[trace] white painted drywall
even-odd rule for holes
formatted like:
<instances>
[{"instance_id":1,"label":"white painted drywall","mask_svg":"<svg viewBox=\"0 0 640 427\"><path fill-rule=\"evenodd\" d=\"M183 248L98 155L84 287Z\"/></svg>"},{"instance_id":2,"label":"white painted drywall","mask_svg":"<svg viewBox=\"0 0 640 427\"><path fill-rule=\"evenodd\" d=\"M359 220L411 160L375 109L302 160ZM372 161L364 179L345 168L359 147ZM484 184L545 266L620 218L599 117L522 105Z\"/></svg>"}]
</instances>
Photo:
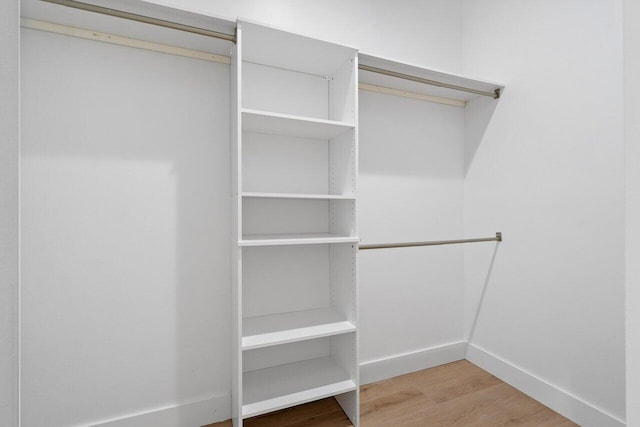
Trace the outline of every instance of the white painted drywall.
<instances>
[{"instance_id":1,"label":"white painted drywall","mask_svg":"<svg viewBox=\"0 0 640 427\"><path fill-rule=\"evenodd\" d=\"M229 160L229 69L226 65L111 45L31 30L22 30L22 266L23 288L22 336L23 348L23 425L31 427L83 425L186 403L204 401L221 394L227 412L230 375ZM215 402L209 403L209 422L229 414L214 414ZM180 423L190 424L176 411Z\"/></svg>"},{"instance_id":2,"label":"white painted drywall","mask_svg":"<svg viewBox=\"0 0 640 427\"><path fill-rule=\"evenodd\" d=\"M224 66L25 31L25 118L39 120L26 126L24 154L25 288L25 416L32 416L30 425L93 422L228 393L229 290L228 261L228 200L228 71ZM463 33L460 1L393 2L216 2L170 0L161 3L228 16L239 15L325 39L355 45L364 51L456 72L462 69L462 37L464 33L465 72L507 82L508 88L485 132L484 125L492 110L485 105L472 105L468 120L464 231L469 237L504 230L506 239L498 255L474 342L616 416L624 412L622 331L623 211L622 205L621 42L616 2L544 2L468 1L464 9ZM449 108L407 100L375 101L386 96L361 92L361 149L360 228L363 241L450 237L461 232L462 219L444 212L459 205L465 166L449 157L461 152L460 135L432 133L413 111L429 114ZM462 338L459 310L436 301L459 299L461 248L424 248L422 252L361 253L362 358L365 362ZM465 246L467 289L465 312L468 325L494 246ZM406 122L392 141L378 136L374 121L396 116ZM113 124L124 122L127 136L138 135L133 144L110 133ZM158 101L158 86L181 99L176 106ZM430 155L446 141L452 142L442 159ZM459 113L443 113L442 121L457 122ZM199 104L196 118L183 105ZM476 148L473 136L476 131L485 135ZM212 94L194 93L196 87L210 88ZM409 178L407 171L423 171L417 179ZM437 329L424 328L437 320ZM400 313L390 324L387 316Z\"/></svg>"},{"instance_id":3,"label":"white painted drywall","mask_svg":"<svg viewBox=\"0 0 640 427\"><path fill-rule=\"evenodd\" d=\"M147 2L224 17L234 20L238 17L271 25L297 33L355 47L366 53L458 73L461 69L461 0L405 0L401 1L335 0L313 1L281 0L146 0Z\"/></svg>"},{"instance_id":4,"label":"white painted drywall","mask_svg":"<svg viewBox=\"0 0 640 427\"><path fill-rule=\"evenodd\" d=\"M464 171L463 158L464 134L464 110L460 108L364 91L359 91L360 165L358 203L359 227L362 244L460 238L463 234L462 212ZM359 255L359 275L361 333L360 338L361 364L461 341L463 337L463 259L461 246L431 247L361 251Z\"/></svg>"},{"instance_id":5,"label":"white painted drywall","mask_svg":"<svg viewBox=\"0 0 640 427\"><path fill-rule=\"evenodd\" d=\"M19 1L5 1L0 4L0 79L0 302L0 425L9 427L18 425L18 280L19 273L18 248L19 222L18 214L19 198L19 129L18 96L19 69L18 65L19 51Z\"/></svg>"},{"instance_id":6,"label":"white painted drywall","mask_svg":"<svg viewBox=\"0 0 640 427\"><path fill-rule=\"evenodd\" d=\"M505 239L497 252L473 343L525 371L621 420L625 417L624 294L624 162L622 62L622 1L547 1L470 0L463 3L463 62L465 74L489 76L507 85L492 117L479 118L474 112L478 105L470 107L468 121L464 216L465 235L474 235L494 229L504 231ZM469 245L465 246L466 322L468 329L493 253L493 248Z\"/></svg>"},{"instance_id":7,"label":"white painted drywall","mask_svg":"<svg viewBox=\"0 0 640 427\"><path fill-rule=\"evenodd\" d=\"M640 120L640 83L638 79L640 70L640 2L636 0L624 0L624 67L626 171L626 316L626 389L627 393L626 418L628 426L640 425L640 258Z\"/></svg>"},{"instance_id":8,"label":"white painted drywall","mask_svg":"<svg viewBox=\"0 0 640 427\"><path fill-rule=\"evenodd\" d=\"M96 422L140 413L229 392L229 335L230 327L228 262L228 69L223 66L25 30L24 53L24 178L25 368L25 419L32 425ZM397 99L370 93L361 94L370 145L363 148L362 237L367 241L459 236L462 232L461 204L462 200L462 110L410 100ZM356 44L369 52L457 72L461 66L460 1L434 0L402 4L269 2L174 2L174 7L201 8L216 15L240 15L341 43ZM460 248L444 248L427 255L435 264L426 264L422 254L373 253L362 264L379 270L361 269L363 297L368 307L362 312L363 356L368 361L461 339L462 253ZM388 113L404 121L393 125L395 140L382 141L370 126ZM435 323L439 314L452 323L425 331L424 322ZM386 316L401 310L404 314L388 325L380 325ZM422 114L436 111L442 123L422 120ZM401 285L405 290L389 305L388 294ZM374 188L387 177L392 183L377 195ZM178 97L175 105L161 101L166 92ZM413 179L409 175L429 166L433 169ZM390 142L399 147L391 159L388 151ZM139 416L130 422L142 425L150 419ZM375 222L365 218L371 209L377 210ZM446 133L443 126L454 123L459 128ZM423 219L438 217L442 228ZM212 413L211 422L230 416ZM438 147L447 151L443 157L434 154ZM383 269L388 278L376 276ZM403 156L415 156L408 164Z\"/></svg>"}]
</instances>

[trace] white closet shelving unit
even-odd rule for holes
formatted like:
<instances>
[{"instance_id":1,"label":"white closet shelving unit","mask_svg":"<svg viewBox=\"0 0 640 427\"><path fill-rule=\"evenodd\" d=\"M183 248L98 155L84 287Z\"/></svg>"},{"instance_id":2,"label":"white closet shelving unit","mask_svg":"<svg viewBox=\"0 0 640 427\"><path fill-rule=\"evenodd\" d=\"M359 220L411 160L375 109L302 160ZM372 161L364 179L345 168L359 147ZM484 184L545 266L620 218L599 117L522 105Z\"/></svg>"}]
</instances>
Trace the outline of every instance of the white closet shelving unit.
<instances>
[{"instance_id":1,"label":"white closet shelving unit","mask_svg":"<svg viewBox=\"0 0 640 427\"><path fill-rule=\"evenodd\" d=\"M334 395L354 425L359 427L358 318L357 262L359 238L356 222L358 163L358 84L363 89L464 107L480 94L424 84L414 79L398 78L398 74L464 87L489 95L505 86L359 53L355 49L317 40L246 21L230 21L147 3L122 0L100 0L106 7L231 34L236 27L237 43L231 46L232 186L232 352L232 416L236 427L247 418ZM23 0L23 26L52 32L175 54L176 48L192 50L184 55L226 63L229 42L63 7L34 0ZM358 63L395 74L358 70Z\"/></svg>"},{"instance_id":2,"label":"white closet shelving unit","mask_svg":"<svg viewBox=\"0 0 640 427\"><path fill-rule=\"evenodd\" d=\"M233 374L232 413L235 426L242 426L243 419L330 396L335 397L355 426L359 425L357 327L357 246L359 241L356 224L357 166L357 50L305 37L240 19L237 26L237 40L232 53L232 105L233 285Z\"/></svg>"}]
</instances>

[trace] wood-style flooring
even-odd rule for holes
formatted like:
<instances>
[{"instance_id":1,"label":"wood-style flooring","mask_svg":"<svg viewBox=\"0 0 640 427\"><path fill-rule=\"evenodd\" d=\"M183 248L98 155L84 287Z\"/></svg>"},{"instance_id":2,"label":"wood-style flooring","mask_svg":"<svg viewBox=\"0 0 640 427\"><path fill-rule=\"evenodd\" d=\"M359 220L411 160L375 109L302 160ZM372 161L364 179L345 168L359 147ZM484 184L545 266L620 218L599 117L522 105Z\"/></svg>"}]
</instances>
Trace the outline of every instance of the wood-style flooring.
<instances>
[{"instance_id":1,"label":"wood-style flooring","mask_svg":"<svg viewBox=\"0 0 640 427\"><path fill-rule=\"evenodd\" d=\"M463 360L361 387L361 427L404 426L416 427L445 426L467 427L496 426L565 427L577 425L490 374L467 361ZM245 427L348 427L352 425L333 397L245 420ZM206 427L231 427L229 420Z\"/></svg>"}]
</instances>

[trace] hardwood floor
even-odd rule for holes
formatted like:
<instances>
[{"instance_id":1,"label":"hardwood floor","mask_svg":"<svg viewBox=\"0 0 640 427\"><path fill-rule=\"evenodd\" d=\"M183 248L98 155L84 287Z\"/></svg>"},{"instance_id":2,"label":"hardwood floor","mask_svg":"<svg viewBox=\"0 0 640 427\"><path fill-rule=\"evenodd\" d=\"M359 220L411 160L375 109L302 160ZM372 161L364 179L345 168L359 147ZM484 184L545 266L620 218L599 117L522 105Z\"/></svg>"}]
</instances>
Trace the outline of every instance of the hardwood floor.
<instances>
[{"instance_id":1,"label":"hardwood floor","mask_svg":"<svg viewBox=\"0 0 640 427\"><path fill-rule=\"evenodd\" d=\"M408 426L412 427L449 426L463 427L476 426L491 426L569 427L577 425L490 374L467 361L463 360L361 387L361 427ZM269 414L245 420L245 427L348 427L352 425L333 398L329 398ZM231 427L229 420L206 427Z\"/></svg>"}]
</instances>

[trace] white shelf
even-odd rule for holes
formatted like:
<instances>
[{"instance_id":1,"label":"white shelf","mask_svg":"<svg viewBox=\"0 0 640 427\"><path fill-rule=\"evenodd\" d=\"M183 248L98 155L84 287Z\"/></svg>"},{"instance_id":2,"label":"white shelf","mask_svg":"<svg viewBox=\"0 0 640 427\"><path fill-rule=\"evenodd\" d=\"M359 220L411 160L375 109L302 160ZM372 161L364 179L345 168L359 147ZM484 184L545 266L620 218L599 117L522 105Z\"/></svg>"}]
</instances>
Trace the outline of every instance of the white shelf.
<instances>
[{"instance_id":1,"label":"white shelf","mask_svg":"<svg viewBox=\"0 0 640 427\"><path fill-rule=\"evenodd\" d=\"M316 309L248 318L243 320L243 327L242 346L243 350L248 350L300 341L353 332L357 329L355 325L347 320L332 308Z\"/></svg>"},{"instance_id":2,"label":"white shelf","mask_svg":"<svg viewBox=\"0 0 640 427\"><path fill-rule=\"evenodd\" d=\"M316 194L306 194L284 193L253 192L243 192L241 197L252 198L263 198L286 199L309 199L332 200L355 200L355 195L338 195Z\"/></svg>"},{"instance_id":3,"label":"white shelf","mask_svg":"<svg viewBox=\"0 0 640 427\"><path fill-rule=\"evenodd\" d=\"M292 115L242 108L242 127L244 131L259 133L289 136L318 139L328 139L333 138L355 127L353 123L319 119Z\"/></svg>"},{"instance_id":4,"label":"white shelf","mask_svg":"<svg viewBox=\"0 0 640 427\"><path fill-rule=\"evenodd\" d=\"M245 372L243 376L243 387L244 399L242 407L242 417L246 418L339 394L355 390L356 384L343 369L336 364L330 357L324 357L253 371Z\"/></svg>"},{"instance_id":5,"label":"white shelf","mask_svg":"<svg viewBox=\"0 0 640 427\"><path fill-rule=\"evenodd\" d=\"M328 76L334 73L337 69L354 55L356 49L304 36L261 24L257 24L244 19L237 19L242 33L243 49L243 60L270 66L323 76Z\"/></svg>"},{"instance_id":6,"label":"white shelf","mask_svg":"<svg viewBox=\"0 0 640 427\"><path fill-rule=\"evenodd\" d=\"M297 233L295 234L271 234L249 235L244 235L242 239L238 243L239 246L265 246L288 245L315 244L338 243L351 243L360 242L358 237L345 236L329 233Z\"/></svg>"},{"instance_id":7,"label":"white shelf","mask_svg":"<svg viewBox=\"0 0 640 427\"><path fill-rule=\"evenodd\" d=\"M361 52L358 55L359 64L383 69L452 85L459 86L492 93L496 90L504 88L504 84L470 77L423 67L394 60L366 54ZM463 101L467 101L476 98L480 95L452 89L428 85L381 74L360 70L359 75L359 82L413 92Z\"/></svg>"}]
</instances>

